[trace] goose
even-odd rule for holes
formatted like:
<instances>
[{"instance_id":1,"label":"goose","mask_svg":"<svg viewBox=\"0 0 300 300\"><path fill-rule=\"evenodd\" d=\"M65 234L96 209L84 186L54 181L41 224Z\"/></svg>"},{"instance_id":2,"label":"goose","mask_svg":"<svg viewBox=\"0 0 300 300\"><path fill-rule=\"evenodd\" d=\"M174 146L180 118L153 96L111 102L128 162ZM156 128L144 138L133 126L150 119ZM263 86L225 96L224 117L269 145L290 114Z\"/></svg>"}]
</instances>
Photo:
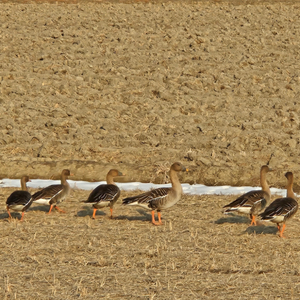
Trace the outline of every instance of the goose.
<instances>
[{"instance_id":1,"label":"goose","mask_svg":"<svg viewBox=\"0 0 300 300\"><path fill-rule=\"evenodd\" d=\"M283 237L283 233L285 229L286 225L286 221L294 216L298 209L298 203L294 194L293 189L293 173L288 171L285 175L288 181L287 186L287 197L283 198L279 198L275 200L266 208L264 212L259 215L263 221L270 221L277 224L277 229L278 227L280 237Z\"/></svg>"},{"instance_id":2,"label":"goose","mask_svg":"<svg viewBox=\"0 0 300 300\"><path fill-rule=\"evenodd\" d=\"M50 214L52 210L53 207L60 212L66 213L62 210L56 205L58 204L64 200L70 193L71 189L69 184L67 181L68 176L72 176L72 175L68 169L64 169L61 174L61 184L51 185L37 192L32 196L34 204L35 203L47 205L50 205L50 208L48 214Z\"/></svg>"},{"instance_id":3,"label":"goose","mask_svg":"<svg viewBox=\"0 0 300 300\"><path fill-rule=\"evenodd\" d=\"M266 174L272 170L267 165L261 166L260 175L260 183L263 190L256 190L250 191L237 198L237 199L227 205L223 206L223 213L238 212L238 213L249 214L251 219L251 225L256 225L256 218L257 214L265 208L267 204L270 200L271 194L270 189L266 180Z\"/></svg>"},{"instance_id":4,"label":"goose","mask_svg":"<svg viewBox=\"0 0 300 300\"><path fill-rule=\"evenodd\" d=\"M99 209L105 207L110 207L111 219L113 216L113 207L120 195L120 190L114 181L114 177L123 176L124 176L122 173L115 169L111 169L107 174L106 179L107 184L102 184L96 187L90 194L87 200L82 202L92 204L94 209L92 218L95 219L95 215L98 208Z\"/></svg>"},{"instance_id":5,"label":"goose","mask_svg":"<svg viewBox=\"0 0 300 300\"><path fill-rule=\"evenodd\" d=\"M152 211L152 223L155 225L162 225L161 216L161 211L171 207L177 203L180 199L183 193L182 188L177 173L181 171L189 171L179 162L174 162L170 168L170 178L172 186L170 189L166 187L154 189L136 196L126 198L122 200L123 205L137 205ZM158 222L155 221L155 211L157 211L158 218Z\"/></svg>"},{"instance_id":6,"label":"goose","mask_svg":"<svg viewBox=\"0 0 300 300\"><path fill-rule=\"evenodd\" d=\"M7 198L6 205L6 207L10 220L12 217L10 213L10 210L17 211L21 211L22 215L20 221L23 221L24 214L27 209L29 208L32 203L32 198L31 194L27 191L27 188L26 183L31 181L30 180L28 176L23 176L21 179L21 190L15 191Z\"/></svg>"}]
</instances>

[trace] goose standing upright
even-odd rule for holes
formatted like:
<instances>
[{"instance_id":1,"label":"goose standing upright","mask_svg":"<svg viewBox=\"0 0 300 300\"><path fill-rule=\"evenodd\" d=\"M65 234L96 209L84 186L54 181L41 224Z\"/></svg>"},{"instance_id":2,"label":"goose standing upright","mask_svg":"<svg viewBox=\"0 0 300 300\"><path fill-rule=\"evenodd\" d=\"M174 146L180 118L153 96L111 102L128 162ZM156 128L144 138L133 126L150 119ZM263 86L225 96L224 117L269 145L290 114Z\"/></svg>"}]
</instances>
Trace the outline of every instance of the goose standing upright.
<instances>
[{"instance_id":1,"label":"goose standing upright","mask_svg":"<svg viewBox=\"0 0 300 300\"><path fill-rule=\"evenodd\" d=\"M275 200L268 206L264 212L260 214L261 220L266 221L270 221L277 224L277 229L278 227L280 237L283 237L283 233L285 229L286 225L286 221L294 216L298 209L298 203L294 194L293 189L293 173L288 171L285 175L288 181L287 186L287 197L283 198L279 198ZM282 223L282 227L280 226Z\"/></svg>"},{"instance_id":2,"label":"goose standing upright","mask_svg":"<svg viewBox=\"0 0 300 300\"><path fill-rule=\"evenodd\" d=\"M161 211L166 209L172 206L177 203L180 199L183 192L177 173L181 171L189 171L179 162L174 162L170 168L170 178L172 186L171 188L166 188L168 187L162 188L154 189L142 194L136 196L130 197L123 199L123 205L136 205L152 210L152 223L155 225L162 225L161 216ZM155 221L155 209L157 212L158 218L158 222Z\"/></svg>"},{"instance_id":3,"label":"goose standing upright","mask_svg":"<svg viewBox=\"0 0 300 300\"><path fill-rule=\"evenodd\" d=\"M244 194L229 204L223 207L223 211L225 214L231 212L235 211L239 213L249 214L251 219L251 225L256 225L256 218L257 214L265 208L270 199L271 195L270 189L268 184L266 180L266 174L272 170L266 165L261 167L260 174L260 183L263 190L256 190L250 191Z\"/></svg>"},{"instance_id":4,"label":"goose standing upright","mask_svg":"<svg viewBox=\"0 0 300 300\"><path fill-rule=\"evenodd\" d=\"M64 200L70 193L71 189L69 184L67 181L68 176L72 176L72 175L68 169L64 169L61 174L61 184L51 185L37 192L32 196L34 204L35 203L44 204L46 205L50 205L50 208L48 214L50 214L53 207L59 211L64 213L65 211L61 210L57 205L58 204Z\"/></svg>"},{"instance_id":5,"label":"goose standing upright","mask_svg":"<svg viewBox=\"0 0 300 300\"><path fill-rule=\"evenodd\" d=\"M30 181L29 177L24 175L21 179L21 190L17 191L14 191L7 199L6 203L6 207L10 220L12 217L10 213L10 210L18 211L22 211L22 215L20 220L23 221L24 213L30 206L32 203L32 198L31 194L27 191L27 188L26 183Z\"/></svg>"},{"instance_id":6,"label":"goose standing upright","mask_svg":"<svg viewBox=\"0 0 300 300\"><path fill-rule=\"evenodd\" d=\"M90 194L88 198L84 203L94 204L93 205L94 209L92 218L95 219L95 215L97 210L98 209L109 206L110 207L111 219L112 217L113 211L113 207L120 195L120 190L114 181L114 177L123 176L123 174L117 170L116 169L112 169L107 173L106 180L107 184L102 184L95 188Z\"/></svg>"}]
</instances>

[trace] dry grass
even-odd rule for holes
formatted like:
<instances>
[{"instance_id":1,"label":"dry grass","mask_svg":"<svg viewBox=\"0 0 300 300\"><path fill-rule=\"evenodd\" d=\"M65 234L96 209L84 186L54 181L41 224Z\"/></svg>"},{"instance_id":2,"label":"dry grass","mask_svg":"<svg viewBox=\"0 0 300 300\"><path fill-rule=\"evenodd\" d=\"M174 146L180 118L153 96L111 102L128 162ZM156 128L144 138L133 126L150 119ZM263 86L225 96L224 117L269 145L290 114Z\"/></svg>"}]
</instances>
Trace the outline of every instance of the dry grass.
<instances>
[{"instance_id":1,"label":"dry grass","mask_svg":"<svg viewBox=\"0 0 300 300\"><path fill-rule=\"evenodd\" d=\"M115 219L109 219L109 209L98 211L96 220L91 219L92 210L78 201L88 197L89 191L74 190L69 200L60 206L68 212L64 214L56 212L46 215L47 207L33 205L25 215L23 224L15 219L9 222L4 207L4 201L13 190L13 188L2 189L3 208L0 212L1 232L1 264L0 299L173 299L297 299L300 292L299 282L300 266L299 252L300 248L298 215L287 224L286 239L278 238L275 225L248 227L250 221L244 216L221 215L221 207L235 197L225 196L186 196L174 207L163 213L164 226L156 227L150 224L150 213L139 208L121 206L119 201L114 209ZM134 192L123 192L121 197L132 196ZM21 216L17 213L12 213L16 218Z\"/></svg>"}]
</instances>

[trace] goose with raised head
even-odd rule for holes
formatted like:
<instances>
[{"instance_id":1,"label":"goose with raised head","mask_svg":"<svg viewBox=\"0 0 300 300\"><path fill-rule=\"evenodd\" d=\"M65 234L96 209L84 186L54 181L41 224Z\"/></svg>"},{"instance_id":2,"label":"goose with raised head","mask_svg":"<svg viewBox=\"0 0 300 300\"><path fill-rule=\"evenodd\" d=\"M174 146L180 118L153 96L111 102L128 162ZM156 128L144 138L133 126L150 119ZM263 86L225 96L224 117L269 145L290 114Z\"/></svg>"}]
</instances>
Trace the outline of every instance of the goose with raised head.
<instances>
[{"instance_id":1,"label":"goose with raised head","mask_svg":"<svg viewBox=\"0 0 300 300\"><path fill-rule=\"evenodd\" d=\"M95 217L97 209L100 209L106 207L110 207L111 219L113 216L113 207L114 205L117 201L120 195L120 190L114 181L114 178L120 176L124 176L121 172L115 169L111 169L107 174L106 179L107 184L102 184L96 187L90 194L87 200L82 202L92 204L94 209L92 218L95 219Z\"/></svg>"},{"instance_id":2,"label":"goose with raised head","mask_svg":"<svg viewBox=\"0 0 300 300\"><path fill-rule=\"evenodd\" d=\"M56 205L58 204L64 200L70 193L71 189L69 183L67 182L67 178L72 175L68 169L64 169L61 174L61 184L51 185L37 192L32 196L34 204L35 203L47 205L50 205L50 208L48 214L50 214L52 210L53 207L57 210L61 212L65 212Z\"/></svg>"},{"instance_id":3,"label":"goose with raised head","mask_svg":"<svg viewBox=\"0 0 300 300\"><path fill-rule=\"evenodd\" d=\"M266 165L261 167L260 174L260 183L263 190L256 190L250 191L237 198L237 199L227 205L223 206L223 213L237 212L250 215L251 221L251 225L256 225L256 217L260 211L262 211L270 200L271 194L269 186L266 179L266 174L272 170Z\"/></svg>"},{"instance_id":4,"label":"goose with raised head","mask_svg":"<svg viewBox=\"0 0 300 300\"><path fill-rule=\"evenodd\" d=\"M23 176L21 179L21 190L15 191L7 198L6 205L6 207L10 220L12 217L10 213L10 210L23 212L20 220L23 221L24 214L27 209L29 208L32 203L32 197L30 193L28 192L26 183L31 181L30 180L28 176Z\"/></svg>"},{"instance_id":5,"label":"goose with raised head","mask_svg":"<svg viewBox=\"0 0 300 300\"><path fill-rule=\"evenodd\" d=\"M152 211L152 223L155 225L162 225L161 216L161 211L166 209L176 204L180 199L183 193L182 188L177 173L181 171L189 171L179 162L174 162L170 168L170 178L172 186L171 188L165 187L151 190L145 193L136 196L130 197L123 199L123 205L137 205ZM155 211L157 211L158 218L158 222L155 221Z\"/></svg>"},{"instance_id":6,"label":"goose with raised head","mask_svg":"<svg viewBox=\"0 0 300 300\"><path fill-rule=\"evenodd\" d=\"M277 229L278 227L280 237L283 237L283 233L285 229L286 225L286 221L294 216L298 209L298 203L296 199L295 195L293 191L293 180L294 180L292 172L286 172L285 176L288 182L287 185L287 197L279 198L275 200L266 208L264 212L259 215L263 221L270 221L277 224Z\"/></svg>"}]
</instances>

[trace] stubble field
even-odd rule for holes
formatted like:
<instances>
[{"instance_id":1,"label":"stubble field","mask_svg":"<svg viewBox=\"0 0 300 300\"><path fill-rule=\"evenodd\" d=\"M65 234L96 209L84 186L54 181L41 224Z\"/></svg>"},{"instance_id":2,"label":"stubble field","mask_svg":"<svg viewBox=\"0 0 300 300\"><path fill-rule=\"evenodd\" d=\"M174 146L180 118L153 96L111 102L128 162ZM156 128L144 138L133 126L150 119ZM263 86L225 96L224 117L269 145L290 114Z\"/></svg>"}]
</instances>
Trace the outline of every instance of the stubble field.
<instances>
[{"instance_id":1,"label":"stubble field","mask_svg":"<svg viewBox=\"0 0 300 300\"><path fill-rule=\"evenodd\" d=\"M18 1L3 1L0 5L0 177L19 178L25 174L33 178L50 178L68 167L75 175L74 180L104 180L108 169L117 168L127 174L126 181L164 182L164 177L158 170L166 170L173 161L180 161L191 171L181 176L181 182L258 186L258 171L271 158L270 164L276 171L267 177L271 186L285 187L285 171L293 171L295 175L295 189L299 192L300 101L299 4L276 1L267 3L259 1L204 2L130 3L78 1L74 4L22 3ZM0 211L1 237L0 299L190 299L299 299L300 250L298 213L287 225L286 239L279 239L275 224L250 227L248 217L223 215L220 210L235 196L184 196L179 203L163 214L164 226L152 226L150 214L142 209L123 207L117 202L114 220L109 219L108 209L97 213L97 220L91 220L92 210L79 202L88 197L89 191L74 190L68 200L60 206L68 212L46 214L48 208L32 204L22 223L15 219L8 221L4 203L13 188L4 188L0 190L2 207ZM137 192L122 192L121 199Z\"/></svg>"},{"instance_id":2,"label":"stubble field","mask_svg":"<svg viewBox=\"0 0 300 300\"><path fill-rule=\"evenodd\" d=\"M25 215L23 223L16 219L8 221L6 212L3 208L0 215L1 229L1 267L0 298L5 299L249 299L297 299L300 289L299 285L300 263L299 220L297 216L287 224L286 239L279 239L275 225L269 224L249 227L250 221L245 216L222 215L221 211L223 206L236 197L232 196L184 196L179 203L162 214L164 226L155 226L151 224L151 213L140 208L122 206L120 200L115 207L113 220L109 218L109 208L97 212L96 220L91 219L92 209L79 201L87 198L89 191L73 190L69 199L59 206L68 212L64 214L55 211L47 215L48 207L33 204ZM6 188L2 190L3 198L7 197L14 189ZM121 198L136 194L136 192L122 192ZM14 212L13 217L20 218L19 214Z\"/></svg>"}]
</instances>

